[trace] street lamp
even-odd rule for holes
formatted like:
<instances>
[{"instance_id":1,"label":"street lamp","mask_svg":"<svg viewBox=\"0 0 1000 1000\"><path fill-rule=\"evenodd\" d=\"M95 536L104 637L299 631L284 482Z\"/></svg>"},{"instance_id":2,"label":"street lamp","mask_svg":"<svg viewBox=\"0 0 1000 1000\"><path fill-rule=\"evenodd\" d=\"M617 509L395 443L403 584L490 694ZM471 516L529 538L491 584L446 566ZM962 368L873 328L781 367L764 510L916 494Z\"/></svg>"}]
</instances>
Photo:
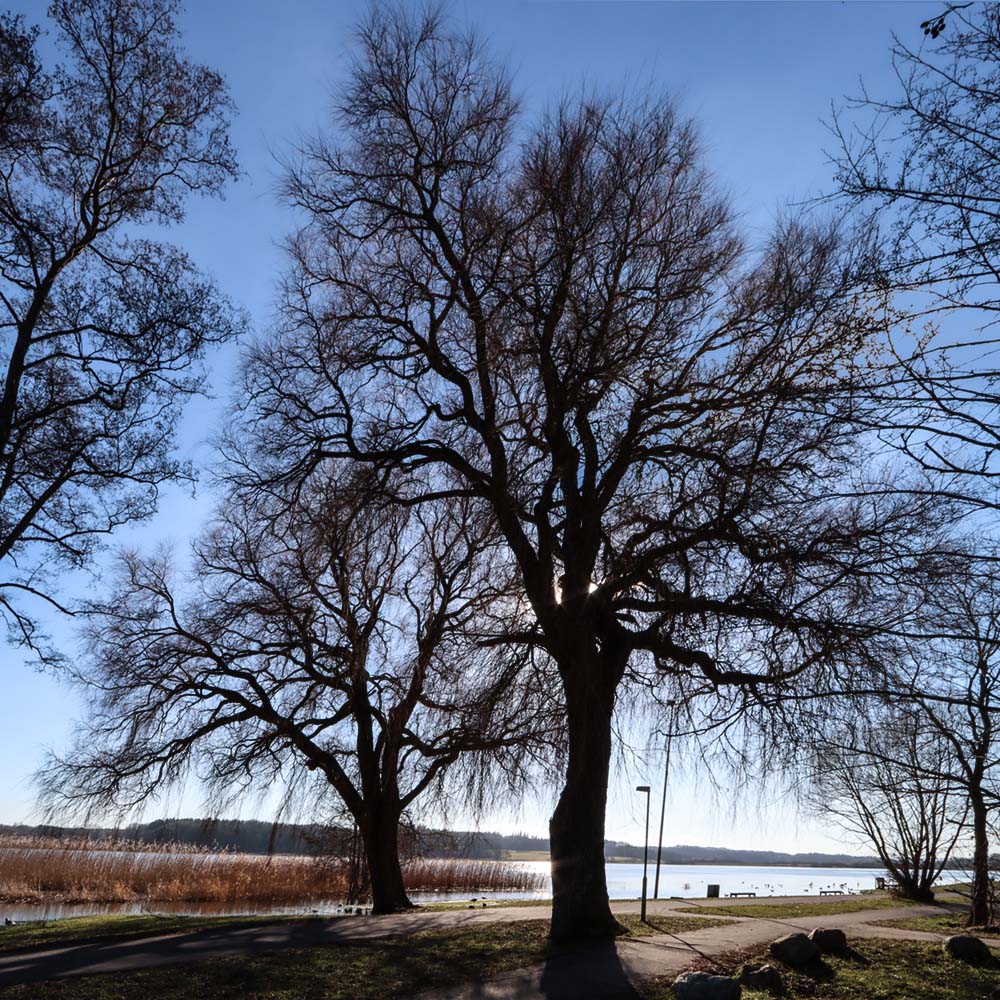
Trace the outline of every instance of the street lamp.
<instances>
[{"instance_id":1,"label":"street lamp","mask_svg":"<svg viewBox=\"0 0 1000 1000\"><path fill-rule=\"evenodd\" d=\"M646 798L646 812L644 846L643 877L642 881L641 922L646 922L647 886L648 844L648 836L650 805L650 786L636 786L636 791L645 794Z\"/></svg>"},{"instance_id":2,"label":"street lamp","mask_svg":"<svg viewBox=\"0 0 1000 1000\"><path fill-rule=\"evenodd\" d=\"M666 741L666 752L661 809L654 886L654 901L658 898L662 853L666 797L669 774L671 742L668 734Z\"/></svg>"}]
</instances>

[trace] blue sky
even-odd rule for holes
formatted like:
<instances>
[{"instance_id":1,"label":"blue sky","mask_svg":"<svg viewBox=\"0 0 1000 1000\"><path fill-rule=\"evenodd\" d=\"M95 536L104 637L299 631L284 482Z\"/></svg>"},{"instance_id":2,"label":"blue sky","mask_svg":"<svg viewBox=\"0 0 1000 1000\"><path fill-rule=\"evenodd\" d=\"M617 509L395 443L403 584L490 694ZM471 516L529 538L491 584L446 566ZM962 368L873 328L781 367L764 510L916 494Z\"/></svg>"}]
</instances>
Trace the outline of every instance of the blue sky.
<instances>
[{"instance_id":1,"label":"blue sky","mask_svg":"<svg viewBox=\"0 0 1000 1000\"><path fill-rule=\"evenodd\" d=\"M699 121L709 164L754 233L763 233L782 206L830 191L832 170L823 151L833 142L824 125L832 103L859 92L861 77L873 94L893 92L889 47L893 31L912 46L921 44L920 22L943 7L935 2L672 3L655 0L528 0L517 2L456 1L449 6L456 19L474 24L511 67L529 113L582 86L596 90L647 87L676 96L682 109ZM250 316L259 331L268 325L281 255L277 245L294 221L275 199L278 171L275 159L298 138L322 126L350 57L351 28L366 8L359 0L197 0L180 20L188 53L224 73L239 111L232 130L244 175L223 201L192 202L186 222L170 233ZM0 717L0 823L30 819L34 800L30 779L47 746L64 746L80 704L58 679L30 670L13 650L5 658ZM834 832L802 819L771 795L730 803L712 796L697 768L679 777L670 797L666 841L795 850L835 849L843 846ZM113 544L145 548L162 542L185 544L210 509L211 497L203 487L194 498L183 490L167 493L156 521L122 532ZM184 421L180 450L200 464L212 458L209 438L228 396L238 352L231 348L212 358L214 399L193 404ZM632 789L638 783L660 784L658 761L620 769L609 800L608 838L638 842L643 815ZM510 808L482 819L483 827L545 834L550 803L543 797L515 814ZM70 656L76 649L72 625L52 620L50 631ZM9 0L5 5L41 23L45 5L39 0ZM174 814L198 811L198 796L190 794L163 807ZM67 580L66 594L97 585L87 581ZM452 825L465 826L469 818L452 814Z\"/></svg>"}]
</instances>

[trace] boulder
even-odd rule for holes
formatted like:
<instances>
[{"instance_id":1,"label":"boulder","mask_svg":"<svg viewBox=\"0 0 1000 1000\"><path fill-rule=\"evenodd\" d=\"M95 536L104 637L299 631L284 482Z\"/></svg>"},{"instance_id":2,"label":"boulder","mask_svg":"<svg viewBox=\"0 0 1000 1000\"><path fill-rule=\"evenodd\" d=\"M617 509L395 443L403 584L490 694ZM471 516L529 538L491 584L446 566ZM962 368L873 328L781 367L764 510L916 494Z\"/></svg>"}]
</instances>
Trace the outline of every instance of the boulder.
<instances>
[{"instance_id":1,"label":"boulder","mask_svg":"<svg viewBox=\"0 0 1000 1000\"><path fill-rule=\"evenodd\" d=\"M980 939L971 935L954 935L946 939L943 944L943 948L948 955L956 959L973 964L988 964L993 962L993 956L988 946Z\"/></svg>"},{"instance_id":2,"label":"boulder","mask_svg":"<svg viewBox=\"0 0 1000 1000\"><path fill-rule=\"evenodd\" d=\"M784 994L784 982L780 971L772 965L757 965L748 963L742 966L736 977L741 986L754 990L762 990L778 997Z\"/></svg>"},{"instance_id":3,"label":"boulder","mask_svg":"<svg viewBox=\"0 0 1000 1000\"><path fill-rule=\"evenodd\" d=\"M770 953L775 959L793 967L801 967L819 958L820 950L816 943L803 933L792 933L776 940L769 946Z\"/></svg>"},{"instance_id":4,"label":"boulder","mask_svg":"<svg viewBox=\"0 0 1000 1000\"><path fill-rule=\"evenodd\" d=\"M739 1000L742 992L741 986L732 978L710 974L705 972L687 972L678 977L673 984L674 993L677 1000Z\"/></svg>"},{"instance_id":5,"label":"boulder","mask_svg":"<svg viewBox=\"0 0 1000 1000\"><path fill-rule=\"evenodd\" d=\"M815 928L808 936L818 947L820 951L826 954L844 954L848 949L847 937L844 931L838 928Z\"/></svg>"}]
</instances>

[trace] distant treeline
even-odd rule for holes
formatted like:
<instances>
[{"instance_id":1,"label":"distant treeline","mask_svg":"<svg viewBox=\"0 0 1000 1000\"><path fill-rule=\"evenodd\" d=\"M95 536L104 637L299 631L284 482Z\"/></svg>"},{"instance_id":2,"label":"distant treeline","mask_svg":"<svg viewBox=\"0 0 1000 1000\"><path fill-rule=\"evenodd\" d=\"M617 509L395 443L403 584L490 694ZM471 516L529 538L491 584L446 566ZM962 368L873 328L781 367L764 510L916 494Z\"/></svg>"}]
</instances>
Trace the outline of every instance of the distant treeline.
<instances>
[{"instance_id":1,"label":"distant treeline","mask_svg":"<svg viewBox=\"0 0 1000 1000\"><path fill-rule=\"evenodd\" d=\"M47 825L0 825L0 836L39 836L66 839L88 838L108 841L123 840L154 844L176 843L214 849L256 854L313 854L336 850L350 840L350 829L316 824L273 823L259 820L181 818L160 820L111 828L99 827L66 827ZM418 829L405 838L406 853L417 856L447 858L499 859L512 850L548 850L548 840L472 832L458 832ZM514 844L524 841L528 846L507 846L508 841Z\"/></svg>"},{"instance_id":2,"label":"distant treeline","mask_svg":"<svg viewBox=\"0 0 1000 1000\"><path fill-rule=\"evenodd\" d=\"M0 836L27 835L74 838L85 837L107 840L124 839L152 843L178 843L257 854L311 854L347 835L348 831L312 824L277 824L256 820L205 819L184 818L159 820L114 828L36 826L0 826ZM516 852L548 853L548 839L523 834L417 829L411 839L410 852L424 857L499 859ZM675 864L773 865L823 867L881 867L876 858L824 853L789 853L680 845L663 848L663 862ZM605 847L606 857L642 861L643 847L609 840ZM650 853L651 860L655 860L655 847Z\"/></svg>"}]
</instances>

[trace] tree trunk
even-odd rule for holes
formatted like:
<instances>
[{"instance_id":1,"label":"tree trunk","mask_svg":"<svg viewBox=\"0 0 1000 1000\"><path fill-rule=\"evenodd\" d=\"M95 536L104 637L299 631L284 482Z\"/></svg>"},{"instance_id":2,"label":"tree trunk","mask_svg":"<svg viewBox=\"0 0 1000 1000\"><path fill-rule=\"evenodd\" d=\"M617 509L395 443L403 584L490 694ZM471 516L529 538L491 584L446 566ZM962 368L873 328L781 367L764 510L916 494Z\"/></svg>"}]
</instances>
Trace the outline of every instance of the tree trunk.
<instances>
[{"instance_id":1,"label":"tree trunk","mask_svg":"<svg viewBox=\"0 0 1000 1000\"><path fill-rule=\"evenodd\" d=\"M924 879L919 877L895 875L899 896L917 902L925 902L930 903L934 901L934 893L932 887L927 885Z\"/></svg>"},{"instance_id":2,"label":"tree trunk","mask_svg":"<svg viewBox=\"0 0 1000 1000\"><path fill-rule=\"evenodd\" d=\"M989 878L989 845L987 827L987 808L981 792L977 788L970 791L973 819L973 874L969 922L971 926L988 926L992 919L991 890Z\"/></svg>"},{"instance_id":3,"label":"tree trunk","mask_svg":"<svg viewBox=\"0 0 1000 1000\"><path fill-rule=\"evenodd\" d=\"M566 701L569 753L564 787L550 822L550 850L553 892L551 936L555 942L610 938L621 930L611 911L606 882L604 851L605 820L611 747L611 724L617 678L607 678L607 668L599 656L578 658L563 674Z\"/></svg>"},{"instance_id":4,"label":"tree trunk","mask_svg":"<svg viewBox=\"0 0 1000 1000\"><path fill-rule=\"evenodd\" d=\"M398 808L384 806L372 811L362 825L366 858L371 888L374 914L386 914L410 909L413 905L406 894L399 855L398 838L400 812Z\"/></svg>"}]
</instances>

